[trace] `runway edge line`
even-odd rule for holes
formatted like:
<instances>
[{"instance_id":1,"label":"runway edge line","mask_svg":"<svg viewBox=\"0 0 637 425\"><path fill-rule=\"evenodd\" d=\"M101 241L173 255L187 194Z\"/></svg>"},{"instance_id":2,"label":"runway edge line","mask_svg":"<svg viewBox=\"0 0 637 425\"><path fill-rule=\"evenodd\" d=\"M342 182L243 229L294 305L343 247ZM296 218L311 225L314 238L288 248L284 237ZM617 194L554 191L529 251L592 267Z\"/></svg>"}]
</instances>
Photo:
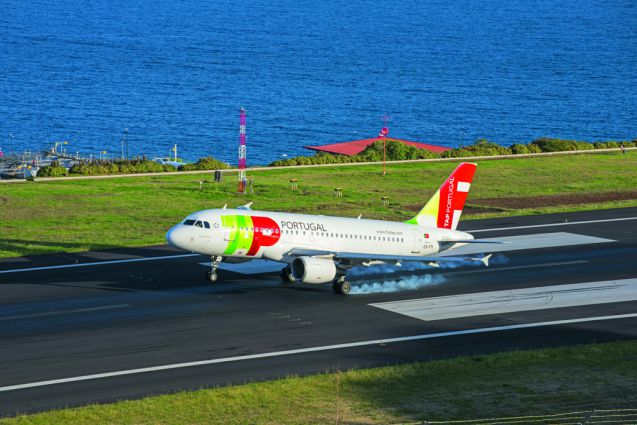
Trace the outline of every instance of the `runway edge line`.
<instances>
[{"instance_id":1,"label":"runway edge line","mask_svg":"<svg viewBox=\"0 0 637 425\"><path fill-rule=\"evenodd\" d=\"M298 349L248 355L188 362L110 372L64 378L0 387L0 392L4 392L46 386L107 378L191 367L265 358L349 348L420 340L454 336L475 334L542 327L559 325L631 318L637 318L637 313L561 320L492 327L416 335L412 336L381 339Z\"/></svg>"}]
</instances>

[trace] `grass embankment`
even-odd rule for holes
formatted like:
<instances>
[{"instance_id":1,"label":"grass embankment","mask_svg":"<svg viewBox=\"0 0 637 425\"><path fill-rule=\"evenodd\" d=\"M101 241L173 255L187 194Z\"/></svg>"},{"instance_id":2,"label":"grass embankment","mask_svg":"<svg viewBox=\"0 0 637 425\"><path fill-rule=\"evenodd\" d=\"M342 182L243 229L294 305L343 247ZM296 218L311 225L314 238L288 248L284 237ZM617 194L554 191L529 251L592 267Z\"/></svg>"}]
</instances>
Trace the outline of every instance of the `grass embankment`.
<instances>
[{"instance_id":1,"label":"grass embankment","mask_svg":"<svg viewBox=\"0 0 637 425\"><path fill-rule=\"evenodd\" d=\"M341 423L346 424L411 423L423 421L553 414L563 412L602 409L634 408L637 404L637 341L630 341L563 348L504 353L327 374L204 390L51 412L0 421L4 424L83 424L106 423L129 424L311 424Z\"/></svg>"},{"instance_id":2,"label":"grass embankment","mask_svg":"<svg viewBox=\"0 0 637 425\"><path fill-rule=\"evenodd\" d=\"M179 175L93 180L55 181L0 185L0 257L147 245L162 243L165 231L189 213L199 209L220 207L227 203L232 207L254 201L255 209L303 212L330 215L356 216L362 213L364 217L405 221L413 216L446 178L456 165L449 163L388 164L388 176L382 177L379 166L346 166L335 168L277 169L250 172L249 177L254 180L254 194L238 195L234 174L226 175L223 184L212 183L212 175ZM629 206L637 206L637 152L631 151L624 155L617 153L576 155L536 158L515 158L495 161L481 160L469 196L464 218L538 213ZM290 190L290 178L298 179L298 190ZM380 200L384 196L389 196L390 206L385 208ZM342 187L343 198L334 197L334 190Z\"/></svg>"}]
</instances>

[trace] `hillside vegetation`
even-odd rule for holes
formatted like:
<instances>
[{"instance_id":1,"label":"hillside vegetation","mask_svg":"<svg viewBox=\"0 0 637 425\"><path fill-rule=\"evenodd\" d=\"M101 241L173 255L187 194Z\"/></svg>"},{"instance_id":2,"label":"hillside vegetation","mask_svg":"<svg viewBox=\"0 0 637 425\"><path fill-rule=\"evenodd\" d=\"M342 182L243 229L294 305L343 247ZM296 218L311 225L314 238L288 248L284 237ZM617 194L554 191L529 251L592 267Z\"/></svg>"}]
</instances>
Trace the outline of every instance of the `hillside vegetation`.
<instances>
[{"instance_id":1,"label":"hillside vegetation","mask_svg":"<svg viewBox=\"0 0 637 425\"><path fill-rule=\"evenodd\" d=\"M390 138L386 140L386 161L444 158L458 158L476 156L515 155L548 152L560 152L580 150L587 150L626 147L637 147L637 139L630 141L587 142L549 138L542 138L535 140L528 144L514 144L508 147L501 146L485 139L480 139L472 145L450 150L440 153L435 153L396 141ZM284 166L362 162L377 162L383 160L383 142L376 141L359 154L351 156L330 154L319 152L311 156L300 156L272 162L269 166Z\"/></svg>"}]
</instances>

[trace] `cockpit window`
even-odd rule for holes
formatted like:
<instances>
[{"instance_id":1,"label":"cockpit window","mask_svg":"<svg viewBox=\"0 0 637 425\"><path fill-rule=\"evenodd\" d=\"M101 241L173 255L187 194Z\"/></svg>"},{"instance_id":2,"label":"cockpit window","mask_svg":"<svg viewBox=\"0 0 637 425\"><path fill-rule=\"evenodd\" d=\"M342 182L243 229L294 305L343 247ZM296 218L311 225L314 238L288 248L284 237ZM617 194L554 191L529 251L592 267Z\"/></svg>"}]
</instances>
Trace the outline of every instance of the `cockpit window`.
<instances>
[{"instance_id":1,"label":"cockpit window","mask_svg":"<svg viewBox=\"0 0 637 425\"><path fill-rule=\"evenodd\" d=\"M210 225L209 222L205 221L203 222L206 229L210 229Z\"/></svg>"},{"instance_id":2,"label":"cockpit window","mask_svg":"<svg viewBox=\"0 0 637 425\"><path fill-rule=\"evenodd\" d=\"M194 225L197 227L203 228L204 227L201 221L196 221Z\"/></svg>"},{"instance_id":3,"label":"cockpit window","mask_svg":"<svg viewBox=\"0 0 637 425\"><path fill-rule=\"evenodd\" d=\"M192 226L194 223L195 225L195 220L192 220L188 219L183 222L183 225Z\"/></svg>"}]
</instances>

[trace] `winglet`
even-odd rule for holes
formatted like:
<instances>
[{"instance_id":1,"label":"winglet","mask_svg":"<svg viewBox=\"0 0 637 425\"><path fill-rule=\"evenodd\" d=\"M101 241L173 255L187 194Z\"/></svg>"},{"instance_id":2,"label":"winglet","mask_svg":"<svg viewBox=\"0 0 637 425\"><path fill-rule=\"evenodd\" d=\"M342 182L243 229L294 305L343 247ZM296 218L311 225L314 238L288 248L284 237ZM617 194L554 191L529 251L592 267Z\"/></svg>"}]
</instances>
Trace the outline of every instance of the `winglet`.
<instances>
[{"instance_id":1,"label":"winglet","mask_svg":"<svg viewBox=\"0 0 637 425\"><path fill-rule=\"evenodd\" d=\"M489 254L479 260L487 267L489 266L489 261L493 254Z\"/></svg>"},{"instance_id":2,"label":"winglet","mask_svg":"<svg viewBox=\"0 0 637 425\"><path fill-rule=\"evenodd\" d=\"M254 202L250 202L246 204L241 206L237 207L237 209L246 210L251 210L251 206L253 203Z\"/></svg>"}]
</instances>

